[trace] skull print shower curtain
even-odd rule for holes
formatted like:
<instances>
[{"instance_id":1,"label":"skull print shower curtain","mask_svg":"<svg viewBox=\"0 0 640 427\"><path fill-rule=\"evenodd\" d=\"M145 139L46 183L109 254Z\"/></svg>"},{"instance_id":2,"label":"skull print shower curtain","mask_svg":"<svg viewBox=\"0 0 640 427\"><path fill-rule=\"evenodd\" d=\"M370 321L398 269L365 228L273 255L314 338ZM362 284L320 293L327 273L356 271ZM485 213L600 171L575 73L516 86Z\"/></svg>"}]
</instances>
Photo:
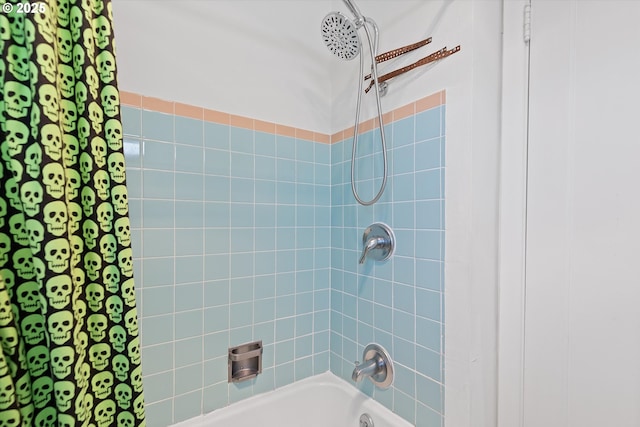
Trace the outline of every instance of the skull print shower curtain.
<instances>
[{"instance_id":1,"label":"skull print shower curtain","mask_svg":"<svg viewBox=\"0 0 640 427\"><path fill-rule=\"evenodd\" d=\"M28 2L0 0L0 189L0 400L0 426L139 426L145 424L138 332L120 115L113 44L112 8L109 0L55 0Z\"/></svg>"}]
</instances>

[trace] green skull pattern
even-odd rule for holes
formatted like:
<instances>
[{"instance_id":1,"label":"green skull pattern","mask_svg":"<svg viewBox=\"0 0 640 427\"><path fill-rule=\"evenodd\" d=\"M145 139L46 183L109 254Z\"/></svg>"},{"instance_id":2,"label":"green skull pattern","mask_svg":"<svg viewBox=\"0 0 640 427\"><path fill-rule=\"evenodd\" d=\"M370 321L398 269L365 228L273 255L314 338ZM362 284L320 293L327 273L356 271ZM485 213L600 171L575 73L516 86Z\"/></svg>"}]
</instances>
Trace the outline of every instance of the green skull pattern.
<instances>
[{"instance_id":1,"label":"green skull pattern","mask_svg":"<svg viewBox=\"0 0 640 427\"><path fill-rule=\"evenodd\" d=\"M4 195L0 198L0 426L145 426L145 420L138 322L135 298L119 97L110 0L45 0L38 2L0 0L5 12L0 15L0 183Z\"/></svg>"}]
</instances>

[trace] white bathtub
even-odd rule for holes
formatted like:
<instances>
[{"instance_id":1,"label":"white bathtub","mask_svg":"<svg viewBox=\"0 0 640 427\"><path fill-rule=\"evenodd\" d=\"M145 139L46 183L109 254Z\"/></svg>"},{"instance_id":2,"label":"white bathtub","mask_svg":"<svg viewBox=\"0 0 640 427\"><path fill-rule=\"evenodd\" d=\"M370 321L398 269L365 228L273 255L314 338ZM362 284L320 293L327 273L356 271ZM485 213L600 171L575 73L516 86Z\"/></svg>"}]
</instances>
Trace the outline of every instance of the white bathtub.
<instances>
[{"instance_id":1,"label":"white bathtub","mask_svg":"<svg viewBox=\"0 0 640 427\"><path fill-rule=\"evenodd\" d=\"M285 427L360 427L359 419L362 413L369 414L376 427L413 427L410 423L395 414L379 403L362 393L352 385L342 380L331 373L327 372L294 383L269 392L246 399L203 416L197 417L174 425L174 427Z\"/></svg>"}]
</instances>

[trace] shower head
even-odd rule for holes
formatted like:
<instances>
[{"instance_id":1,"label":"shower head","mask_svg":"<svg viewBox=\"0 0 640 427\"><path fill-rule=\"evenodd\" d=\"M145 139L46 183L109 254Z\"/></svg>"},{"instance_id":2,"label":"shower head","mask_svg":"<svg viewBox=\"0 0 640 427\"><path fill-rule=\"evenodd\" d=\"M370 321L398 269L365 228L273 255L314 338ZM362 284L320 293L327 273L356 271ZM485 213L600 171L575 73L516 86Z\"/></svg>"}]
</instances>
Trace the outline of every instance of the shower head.
<instances>
[{"instance_id":1,"label":"shower head","mask_svg":"<svg viewBox=\"0 0 640 427\"><path fill-rule=\"evenodd\" d=\"M322 37L328 49L338 57L345 60L350 60L356 57L360 52L361 43L355 23L339 12L330 12L323 20L321 26Z\"/></svg>"}]
</instances>

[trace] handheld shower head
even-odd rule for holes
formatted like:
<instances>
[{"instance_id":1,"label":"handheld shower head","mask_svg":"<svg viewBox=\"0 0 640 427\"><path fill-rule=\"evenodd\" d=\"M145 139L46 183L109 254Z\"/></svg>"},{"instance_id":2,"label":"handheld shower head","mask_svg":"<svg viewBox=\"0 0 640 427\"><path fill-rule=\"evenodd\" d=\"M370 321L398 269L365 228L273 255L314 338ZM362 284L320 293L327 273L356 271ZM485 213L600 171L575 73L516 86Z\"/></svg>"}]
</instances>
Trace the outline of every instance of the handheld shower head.
<instances>
[{"instance_id":1,"label":"handheld shower head","mask_svg":"<svg viewBox=\"0 0 640 427\"><path fill-rule=\"evenodd\" d=\"M323 40L328 49L334 54L340 58L346 60L350 60L354 58L360 53L361 47L360 39L355 24L343 14L339 12L330 12L323 20L321 26L321 31Z\"/></svg>"}]
</instances>

